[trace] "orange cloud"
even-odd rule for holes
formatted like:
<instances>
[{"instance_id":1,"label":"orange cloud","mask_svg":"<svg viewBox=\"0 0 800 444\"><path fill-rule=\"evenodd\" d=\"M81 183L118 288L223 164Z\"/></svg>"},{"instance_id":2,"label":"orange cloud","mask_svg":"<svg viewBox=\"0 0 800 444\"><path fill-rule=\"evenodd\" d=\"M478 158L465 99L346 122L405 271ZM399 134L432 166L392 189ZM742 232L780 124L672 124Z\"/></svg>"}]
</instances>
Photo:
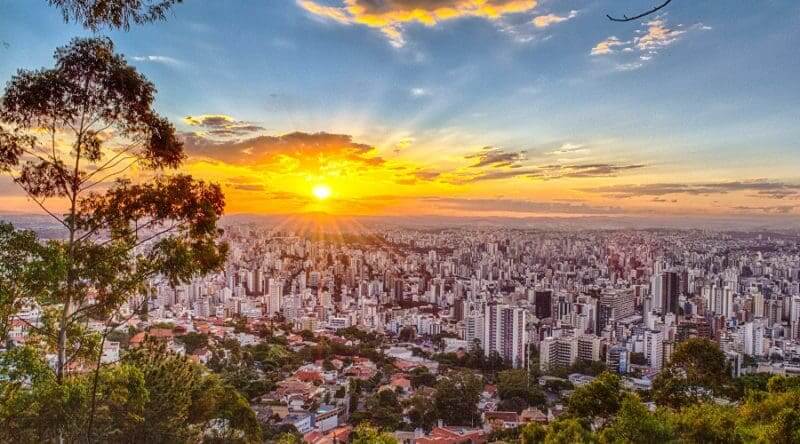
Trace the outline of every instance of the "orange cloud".
<instances>
[{"instance_id":1,"label":"orange cloud","mask_svg":"<svg viewBox=\"0 0 800 444\"><path fill-rule=\"evenodd\" d=\"M611 36L605 40L598 43L591 51L591 55L595 56L600 55L605 55L612 54L616 50L613 48L620 46L624 46L625 42L620 41L617 37Z\"/></svg>"},{"instance_id":2,"label":"orange cloud","mask_svg":"<svg viewBox=\"0 0 800 444\"><path fill-rule=\"evenodd\" d=\"M221 161L233 165L260 167L268 165L275 170L286 171L297 170L314 172L318 174L334 166L349 167L377 166L384 163L384 159L376 155L373 146L354 142L350 136L338 134L294 132L280 136L260 136L238 141L215 141L196 134L184 134L184 140L187 153L191 156Z\"/></svg>"},{"instance_id":3,"label":"orange cloud","mask_svg":"<svg viewBox=\"0 0 800 444\"><path fill-rule=\"evenodd\" d=\"M576 17L579 12L573 9L568 15L564 16L559 16L555 14L548 14L535 17L532 22L537 28L545 28L555 24L563 22L571 19Z\"/></svg>"},{"instance_id":4,"label":"orange cloud","mask_svg":"<svg viewBox=\"0 0 800 444\"><path fill-rule=\"evenodd\" d=\"M312 0L297 0L298 5L313 15L343 24L357 24L379 29L396 48L406 45L402 27L406 24L417 23L432 26L444 21L467 17L478 17L490 20L495 20L505 15L532 11L537 5L539 0L387 0L383 1L367 0L344 0L341 7L322 5Z\"/></svg>"}]
</instances>

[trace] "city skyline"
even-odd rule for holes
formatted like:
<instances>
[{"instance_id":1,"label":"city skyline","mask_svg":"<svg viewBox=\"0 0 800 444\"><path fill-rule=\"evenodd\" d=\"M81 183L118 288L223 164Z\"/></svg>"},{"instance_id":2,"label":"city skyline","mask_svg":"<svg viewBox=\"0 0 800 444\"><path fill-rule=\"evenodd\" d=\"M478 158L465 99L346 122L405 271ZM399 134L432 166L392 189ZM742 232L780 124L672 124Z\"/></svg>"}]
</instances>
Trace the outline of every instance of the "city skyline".
<instances>
[{"instance_id":1,"label":"city skyline","mask_svg":"<svg viewBox=\"0 0 800 444\"><path fill-rule=\"evenodd\" d=\"M176 7L166 22L149 24L130 32L110 31L118 51L158 86L156 108L178 127L189 157L181 170L222 185L227 200L226 213L266 214L327 213L334 215L403 216L427 215L484 217L653 216L741 217L796 216L800 205L800 178L792 167L800 161L795 104L800 97L799 89L785 88L800 71L792 52L799 40L800 6L781 0L755 10L737 5L675 3L658 14L632 23L613 23L604 14L622 15L650 5L642 2L497 0L484 2L449 0L429 5L399 0L380 6L363 0L298 1L269 5L252 2L220 5L186 2ZM5 83L18 68L33 69L52 65L52 52L72 36L89 34L44 4L4 4L0 25L0 77ZM5 175L0 183L0 213L35 212L36 208Z\"/></svg>"}]
</instances>

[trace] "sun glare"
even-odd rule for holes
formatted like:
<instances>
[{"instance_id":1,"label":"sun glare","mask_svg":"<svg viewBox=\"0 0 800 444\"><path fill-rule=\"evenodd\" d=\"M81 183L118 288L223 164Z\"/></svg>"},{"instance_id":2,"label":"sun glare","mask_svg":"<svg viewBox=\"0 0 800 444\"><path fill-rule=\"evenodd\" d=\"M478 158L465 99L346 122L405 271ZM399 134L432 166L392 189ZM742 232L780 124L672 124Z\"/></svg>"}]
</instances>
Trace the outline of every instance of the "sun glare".
<instances>
[{"instance_id":1,"label":"sun glare","mask_svg":"<svg viewBox=\"0 0 800 444\"><path fill-rule=\"evenodd\" d=\"M313 195L319 200L324 200L330 197L332 193L332 191L330 187L326 185L316 185L312 190Z\"/></svg>"}]
</instances>

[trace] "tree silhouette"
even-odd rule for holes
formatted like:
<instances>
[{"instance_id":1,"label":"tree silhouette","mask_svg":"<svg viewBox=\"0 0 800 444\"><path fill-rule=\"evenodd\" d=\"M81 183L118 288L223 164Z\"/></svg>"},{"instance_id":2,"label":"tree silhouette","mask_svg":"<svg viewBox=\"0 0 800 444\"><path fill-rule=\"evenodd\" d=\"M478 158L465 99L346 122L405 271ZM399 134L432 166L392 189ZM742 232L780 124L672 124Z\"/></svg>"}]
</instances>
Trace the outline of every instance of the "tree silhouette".
<instances>
[{"instance_id":1,"label":"tree silhouette","mask_svg":"<svg viewBox=\"0 0 800 444\"><path fill-rule=\"evenodd\" d=\"M228 246L216 242L220 231L215 226L224 209L224 198L219 187L181 174L168 174L184 160L183 147L171 124L152 110L155 87L125 61L124 57L114 53L113 42L104 38L80 38L55 51L55 67L33 71L19 70L9 81L0 105L0 170L9 174L35 204L65 228L65 239L47 242L44 246L49 291L16 295L34 300L43 308L42 322L29 326L38 339L58 353L55 368L57 381L60 385L75 359L99 360L99 335L86 333L89 320L106 321L108 326L129 299L145 292L149 279L160 276L174 285L222 266Z\"/></svg>"},{"instance_id":2,"label":"tree silhouette","mask_svg":"<svg viewBox=\"0 0 800 444\"><path fill-rule=\"evenodd\" d=\"M86 28L95 31L104 27L128 30L131 24L142 24L166 19L166 13L175 5L182 2L182 0L47 0L49 4L60 9L65 21L76 21Z\"/></svg>"}]
</instances>

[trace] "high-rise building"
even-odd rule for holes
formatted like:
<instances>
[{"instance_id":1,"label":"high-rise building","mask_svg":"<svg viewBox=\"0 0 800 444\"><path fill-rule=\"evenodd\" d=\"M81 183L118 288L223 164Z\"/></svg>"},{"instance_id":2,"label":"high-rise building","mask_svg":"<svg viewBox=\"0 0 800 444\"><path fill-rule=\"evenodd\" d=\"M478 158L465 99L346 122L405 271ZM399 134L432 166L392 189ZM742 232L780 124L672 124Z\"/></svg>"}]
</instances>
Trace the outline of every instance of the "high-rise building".
<instances>
[{"instance_id":1,"label":"high-rise building","mask_svg":"<svg viewBox=\"0 0 800 444\"><path fill-rule=\"evenodd\" d=\"M656 371L660 371L664 363L664 334L662 331L654 330L646 330L644 337L644 352L645 356L648 360L649 366Z\"/></svg>"},{"instance_id":2,"label":"high-rise building","mask_svg":"<svg viewBox=\"0 0 800 444\"><path fill-rule=\"evenodd\" d=\"M660 309L662 314L671 313L678 315L679 311L679 276L677 272L673 271L664 271L661 275L661 283L660 287L661 295L660 299L661 303Z\"/></svg>"},{"instance_id":3,"label":"high-rise building","mask_svg":"<svg viewBox=\"0 0 800 444\"><path fill-rule=\"evenodd\" d=\"M618 373L623 374L627 373L629 360L629 352L623 345L616 345L609 348L606 357L606 364L609 369Z\"/></svg>"},{"instance_id":4,"label":"high-rise building","mask_svg":"<svg viewBox=\"0 0 800 444\"><path fill-rule=\"evenodd\" d=\"M796 339L800 338L800 296L795 296L791 298L790 317L790 321L791 335L792 339Z\"/></svg>"},{"instance_id":5,"label":"high-rise building","mask_svg":"<svg viewBox=\"0 0 800 444\"><path fill-rule=\"evenodd\" d=\"M543 319L552 317L553 295L553 291L549 289L545 290L540 290L536 289L533 293L534 314L538 319Z\"/></svg>"},{"instance_id":6,"label":"high-rise building","mask_svg":"<svg viewBox=\"0 0 800 444\"><path fill-rule=\"evenodd\" d=\"M526 330L527 313L524 309L512 307L502 304L491 304L486 307L484 326L484 351L488 357L491 352L496 352L505 360L511 363L513 367L518 368L526 365L527 348L528 340Z\"/></svg>"},{"instance_id":7,"label":"high-rise building","mask_svg":"<svg viewBox=\"0 0 800 444\"><path fill-rule=\"evenodd\" d=\"M752 356L765 356L764 338L766 329L764 325L763 319L757 319L744 325L744 335L743 342L744 354Z\"/></svg>"},{"instance_id":8,"label":"high-rise building","mask_svg":"<svg viewBox=\"0 0 800 444\"><path fill-rule=\"evenodd\" d=\"M281 311L282 296L283 286L282 282L276 279L269 279L268 284L268 289L267 312L269 316L273 316L277 313Z\"/></svg>"},{"instance_id":9,"label":"high-rise building","mask_svg":"<svg viewBox=\"0 0 800 444\"><path fill-rule=\"evenodd\" d=\"M599 361L601 357L602 340L592 335L582 335L575 337L563 337L555 338L549 337L540 342L539 348L540 368L544 371L558 367L567 367L574 364L577 360L588 361Z\"/></svg>"}]
</instances>

